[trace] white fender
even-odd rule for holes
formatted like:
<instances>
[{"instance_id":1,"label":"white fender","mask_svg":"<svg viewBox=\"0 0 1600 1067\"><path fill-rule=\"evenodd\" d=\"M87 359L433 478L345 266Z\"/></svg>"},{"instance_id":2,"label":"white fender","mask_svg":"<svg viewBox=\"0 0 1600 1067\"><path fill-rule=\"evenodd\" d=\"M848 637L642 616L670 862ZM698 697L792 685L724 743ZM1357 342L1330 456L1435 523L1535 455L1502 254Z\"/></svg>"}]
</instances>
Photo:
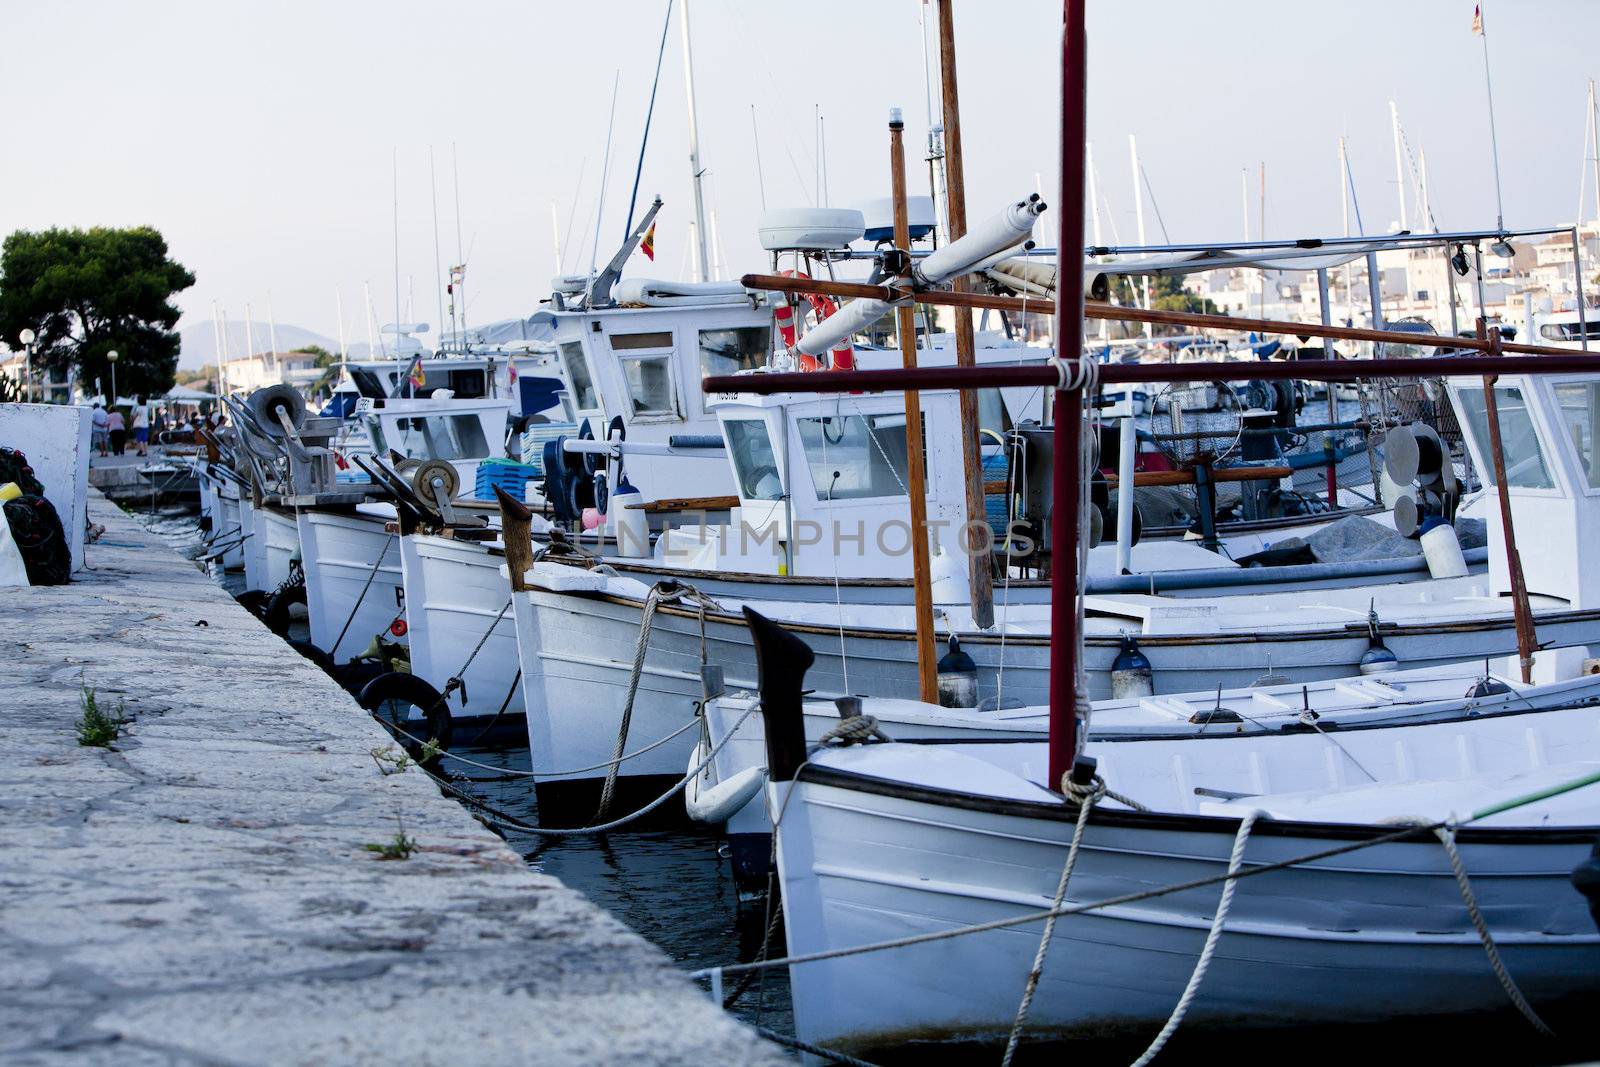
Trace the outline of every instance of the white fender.
<instances>
[{"instance_id":1,"label":"white fender","mask_svg":"<svg viewBox=\"0 0 1600 1067\"><path fill-rule=\"evenodd\" d=\"M765 766L754 766L743 770L725 780L707 787L702 787L699 774L694 776L685 791L685 805L688 816L695 821L712 825L721 825L738 812L759 792L765 783L767 775ZM691 754L687 769L694 770L704 759L702 746L698 742Z\"/></svg>"}]
</instances>

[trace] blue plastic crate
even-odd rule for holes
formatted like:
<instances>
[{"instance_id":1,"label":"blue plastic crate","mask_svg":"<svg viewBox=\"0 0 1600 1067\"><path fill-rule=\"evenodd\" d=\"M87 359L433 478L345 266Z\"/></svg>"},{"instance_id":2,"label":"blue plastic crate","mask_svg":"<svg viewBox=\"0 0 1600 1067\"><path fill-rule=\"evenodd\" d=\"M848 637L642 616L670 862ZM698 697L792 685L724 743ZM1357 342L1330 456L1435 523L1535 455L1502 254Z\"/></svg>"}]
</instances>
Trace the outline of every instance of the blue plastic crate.
<instances>
[{"instance_id":1,"label":"blue plastic crate","mask_svg":"<svg viewBox=\"0 0 1600 1067\"><path fill-rule=\"evenodd\" d=\"M475 498L481 500L493 500L496 486L516 500L526 501L526 482L541 478L540 470L530 465L504 459L485 459L480 462L476 470Z\"/></svg>"}]
</instances>

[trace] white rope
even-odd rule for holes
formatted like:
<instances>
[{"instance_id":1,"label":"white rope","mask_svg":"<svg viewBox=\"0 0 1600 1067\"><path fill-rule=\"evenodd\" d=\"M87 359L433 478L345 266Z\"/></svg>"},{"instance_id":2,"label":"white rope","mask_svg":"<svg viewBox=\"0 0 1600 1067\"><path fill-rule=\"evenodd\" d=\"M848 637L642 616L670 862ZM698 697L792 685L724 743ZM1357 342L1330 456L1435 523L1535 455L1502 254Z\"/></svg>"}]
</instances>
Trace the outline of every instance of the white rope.
<instances>
[{"instance_id":1,"label":"white rope","mask_svg":"<svg viewBox=\"0 0 1600 1067\"><path fill-rule=\"evenodd\" d=\"M1470 918L1479 936L1492 970L1511 1002L1536 1030L1550 1038L1555 1034L1529 1004L1505 966L1491 933L1479 907L1455 839L1455 828L1447 824L1435 827L1434 831L1445 849L1456 881Z\"/></svg>"},{"instance_id":2,"label":"white rope","mask_svg":"<svg viewBox=\"0 0 1600 1067\"><path fill-rule=\"evenodd\" d=\"M1002 1067L1010 1067L1038 986L1057 919L1056 912L1062 908L1071 875L1075 867L1089 815L1097 801L1106 794L1103 781L1096 776L1089 787L1081 787L1071 781L1070 772L1062 780L1063 788L1077 800L1079 809L1068 851L1051 908L1052 914L1047 918L1017 1013L1012 1026L1002 1060Z\"/></svg>"},{"instance_id":3,"label":"white rope","mask_svg":"<svg viewBox=\"0 0 1600 1067\"><path fill-rule=\"evenodd\" d=\"M1227 879L1224 883L1210 930L1191 976L1171 1015L1145 1052L1134 1062L1133 1067L1146 1067L1161 1051L1178 1028L1190 1007L1208 970L1224 927L1238 881L1237 876L1242 864L1243 854L1254 824L1264 813L1258 810L1251 810L1242 817L1234 841L1227 868Z\"/></svg>"},{"instance_id":4,"label":"white rope","mask_svg":"<svg viewBox=\"0 0 1600 1067\"><path fill-rule=\"evenodd\" d=\"M537 771L503 767L485 763L448 751L440 751L439 757L511 777L548 778L580 774L609 767L613 763L610 759L591 766L561 770ZM643 755L670 742L700 724L701 720L698 715L666 736L643 747L624 754L619 762L625 762ZM424 741L392 723L388 723L389 728L406 739L423 745Z\"/></svg>"}]
</instances>

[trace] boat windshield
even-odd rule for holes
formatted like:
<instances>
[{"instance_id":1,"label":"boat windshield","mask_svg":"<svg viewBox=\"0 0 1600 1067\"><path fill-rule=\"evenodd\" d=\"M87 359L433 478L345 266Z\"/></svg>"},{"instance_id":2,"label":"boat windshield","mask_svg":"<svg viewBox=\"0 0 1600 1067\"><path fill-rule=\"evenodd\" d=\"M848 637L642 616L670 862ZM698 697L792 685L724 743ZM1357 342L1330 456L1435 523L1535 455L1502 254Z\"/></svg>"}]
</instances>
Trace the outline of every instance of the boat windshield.
<instances>
[{"instance_id":1,"label":"boat windshield","mask_svg":"<svg viewBox=\"0 0 1600 1067\"><path fill-rule=\"evenodd\" d=\"M597 410L599 405L587 362L580 342L565 342L559 346L564 366L573 391L572 400L579 411Z\"/></svg>"},{"instance_id":2,"label":"boat windshield","mask_svg":"<svg viewBox=\"0 0 1600 1067\"><path fill-rule=\"evenodd\" d=\"M1597 460L1595 433L1600 424L1600 382L1556 384L1554 390L1566 433L1577 453L1580 465L1584 472L1586 488L1600 489L1600 464Z\"/></svg>"},{"instance_id":3,"label":"boat windshield","mask_svg":"<svg viewBox=\"0 0 1600 1067\"><path fill-rule=\"evenodd\" d=\"M1508 483L1511 487L1545 489L1554 487L1522 389L1512 386L1500 386L1495 389L1499 425ZM1494 472L1490 454L1485 397L1483 388L1463 388L1459 394L1467 425L1482 460L1482 475L1485 484L1494 484Z\"/></svg>"},{"instance_id":4,"label":"boat windshield","mask_svg":"<svg viewBox=\"0 0 1600 1067\"><path fill-rule=\"evenodd\" d=\"M741 371L759 368L767 365L771 347L771 326L701 329L698 334L701 377L733 374Z\"/></svg>"},{"instance_id":5,"label":"boat windshield","mask_svg":"<svg viewBox=\"0 0 1600 1067\"><path fill-rule=\"evenodd\" d=\"M728 421L725 425L725 435L735 468L740 497L744 499L774 501L783 499L783 488L776 456L765 421L757 419Z\"/></svg>"},{"instance_id":6,"label":"boat windshield","mask_svg":"<svg viewBox=\"0 0 1600 1067\"><path fill-rule=\"evenodd\" d=\"M904 414L863 415L859 414L840 414L831 416L798 420L799 433L819 499L828 500L855 499L907 495L908 465Z\"/></svg>"},{"instance_id":7,"label":"boat windshield","mask_svg":"<svg viewBox=\"0 0 1600 1067\"><path fill-rule=\"evenodd\" d=\"M480 418L475 414L440 414L419 416L403 416L390 419L373 418L371 428L376 452L381 454L391 449L407 457L422 457L447 460L462 460L488 457L490 451Z\"/></svg>"}]
</instances>

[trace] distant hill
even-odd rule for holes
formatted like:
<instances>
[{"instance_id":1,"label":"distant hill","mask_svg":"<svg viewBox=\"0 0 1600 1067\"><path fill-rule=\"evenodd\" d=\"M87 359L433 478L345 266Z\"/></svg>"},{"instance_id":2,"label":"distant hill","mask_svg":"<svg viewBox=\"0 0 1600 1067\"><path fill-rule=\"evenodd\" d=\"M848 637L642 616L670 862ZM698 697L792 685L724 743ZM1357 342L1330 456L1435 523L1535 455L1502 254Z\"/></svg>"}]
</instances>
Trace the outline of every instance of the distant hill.
<instances>
[{"instance_id":1,"label":"distant hill","mask_svg":"<svg viewBox=\"0 0 1600 1067\"><path fill-rule=\"evenodd\" d=\"M182 369L197 369L216 361L216 332L212 320L203 320L180 328L181 348L178 366ZM228 354L235 358L254 352L272 351L272 332L267 323L253 322L253 338L248 346L244 321L230 320L226 324ZM337 352L337 342L314 332L294 325L279 323L276 327L277 348L282 352L308 345L319 345L331 352Z\"/></svg>"}]
</instances>

